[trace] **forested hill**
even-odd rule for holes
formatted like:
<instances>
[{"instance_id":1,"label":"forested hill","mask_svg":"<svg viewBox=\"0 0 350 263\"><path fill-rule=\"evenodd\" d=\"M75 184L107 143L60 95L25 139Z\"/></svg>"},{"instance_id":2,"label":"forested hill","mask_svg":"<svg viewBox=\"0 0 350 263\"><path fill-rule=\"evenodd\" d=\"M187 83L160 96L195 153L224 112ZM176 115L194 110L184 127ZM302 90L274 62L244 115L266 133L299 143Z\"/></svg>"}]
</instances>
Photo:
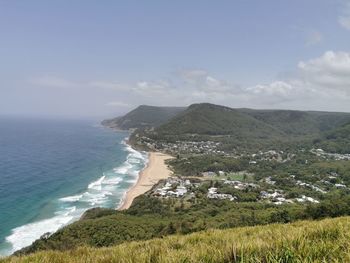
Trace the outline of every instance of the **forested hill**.
<instances>
[{"instance_id":1,"label":"forested hill","mask_svg":"<svg viewBox=\"0 0 350 263\"><path fill-rule=\"evenodd\" d=\"M164 123L186 109L183 107L161 107L153 106L141 105L123 116L111 119L105 120L101 123L105 126L109 127L123 130L127 130L137 128L156 127Z\"/></svg>"},{"instance_id":2,"label":"forested hill","mask_svg":"<svg viewBox=\"0 0 350 263\"><path fill-rule=\"evenodd\" d=\"M243 108L235 109L223 106L206 103L193 104L188 107L162 107L142 105L126 114L126 115L102 121L102 124L109 127L125 130L134 128L157 127L156 132L164 134L182 134L189 133L215 135L234 134L247 134L259 132L259 136L270 135L305 135L316 134L329 131L350 123L350 113L321 112L311 111L281 110L256 110Z\"/></svg>"},{"instance_id":3,"label":"forested hill","mask_svg":"<svg viewBox=\"0 0 350 263\"><path fill-rule=\"evenodd\" d=\"M186 108L176 107L166 107L140 106L124 116L102 122L106 126L121 129L139 128L142 134L156 141L170 141L175 142L181 140L213 141L220 142L226 150L232 148L261 149L275 145L286 145L298 143L317 146L331 152L350 152L350 140L347 136L350 122L350 113L285 110L256 110L243 108L237 109L206 103L199 104L193 104ZM149 129L144 133L145 128L155 128Z\"/></svg>"},{"instance_id":4,"label":"forested hill","mask_svg":"<svg viewBox=\"0 0 350 263\"><path fill-rule=\"evenodd\" d=\"M329 152L338 153L350 153L350 123L349 123L342 125L324 133L321 139L317 140L316 139L316 144L318 147L323 149Z\"/></svg>"},{"instance_id":5,"label":"forested hill","mask_svg":"<svg viewBox=\"0 0 350 263\"><path fill-rule=\"evenodd\" d=\"M206 103L201 104L194 104L190 106L184 111L164 124L158 127L155 131L161 134L180 134L191 133L198 134L221 135L229 134L232 135L256 135L256 137L277 136L295 136L317 134L330 130L350 122L350 113L311 112L307 111L283 110L264 110L242 109L233 109L228 107Z\"/></svg>"},{"instance_id":6,"label":"forested hill","mask_svg":"<svg viewBox=\"0 0 350 263\"><path fill-rule=\"evenodd\" d=\"M311 111L280 110L262 110L240 109L240 111L245 113L274 127L280 130L286 134L303 135L322 132L334 129L334 128L345 124L350 121L350 114L348 113L329 112Z\"/></svg>"},{"instance_id":7,"label":"forested hill","mask_svg":"<svg viewBox=\"0 0 350 263\"><path fill-rule=\"evenodd\" d=\"M166 123L158 127L155 131L160 134L172 135L185 134L217 135L232 135L244 137L256 134L261 138L272 135L279 136L283 134L280 131L272 126L261 121L249 115L244 113L239 110L212 104L204 103L202 104L194 104L188 107L186 110L170 120Z\"/></svg>"}]
</instances>

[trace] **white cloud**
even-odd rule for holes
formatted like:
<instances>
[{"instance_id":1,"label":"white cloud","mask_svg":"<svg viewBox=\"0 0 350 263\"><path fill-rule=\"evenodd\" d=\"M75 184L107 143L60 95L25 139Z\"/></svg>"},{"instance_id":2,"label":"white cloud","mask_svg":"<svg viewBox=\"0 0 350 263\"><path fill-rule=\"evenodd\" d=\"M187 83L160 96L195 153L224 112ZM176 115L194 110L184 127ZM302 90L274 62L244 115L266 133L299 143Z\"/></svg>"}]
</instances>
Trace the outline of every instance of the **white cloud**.
<instances>
[{"instance_id":1,"label":"white cloud","mask_svg":"<svg viewBox=\"0 0 350 263\"><path fill-rule=\"evenodd\" d=\"M195 82L199 79L205 78L208 74L207 71L200 69L192 69L190 70L183 70L179 72L178 72L182 79L186 82L191 83Z\"/></svg>"},{"instance_id":2,"label":"white cloud","mask_svg":"<svg viewBox=\"0 0 350 263\"><path fill-rule=\"evenodd\" d=\"M227 94L236 94L241 92L240 87L237 85L214 77L204 70L182 70L179 75L182 81L181 85L183 85L189 89L195 89L197 95L199 91L205 94L217 95L220 94L224 95Z\"/></svg>"},{"instance_id":3,"label":"white cloud","mask_svg":"<svg viewBox=\"0 0 350 263\"><path fill-rule=\"evenodd\" d=\"M310 85L315 89L329 89L333 91L344 92L350 95L350 53L345 52L341 52L327 51L321 57L307 61L303 61L299 62L298 67L301 75L301 79L306 83Z\"/></svg>"},{"instance_id":4,"label":"white cloud","mask_svg":"<svg viewBox=\"0 0 350 263\"><path fill-rule=\"evenodd\" d=\"M277 80L270 83L264 84L259 84L252 87L245 88L245 90L249 96L249 100L253 101L254 103L258 103L264 107L271 107L274 105L281 105L288 101L290 102L302 99L310 98L310 94L311 90L307 89L302 81L296 79L291 80Z\"/></svg>"},{"instance_id":5,"label":"white cloud","mask_svg":"<svg viewBox=\"0 0 350 263\"><path fill-rule=\"evenodd\" d=\"M128 85L131 87L129 96L136 98L134 101L158 105L187 105L198 102L210 102L235 107L284 108L335 110L344 110L344 108L350 109L349 97L350 95L350 53L342 52L327 51L319 57L304 61L300 61L295 68L295 73L293 77L277 79L269 83L259 84L248 87L243 87L225 80L220 79L205 70L183 70L171 77L165 80L149 81L141 81L137 83Z\"/></svg>"},{"instance_id":6,"label":"white cloud","mask_svg":"<svg viewBox=\"0 0 350 263\"><path fill-rule=\"evenodd\" d=\"M74 88L76 95L90 96L93 101L101 106L109 106L109 109L126 109L138 104L169 105L187 105L200 102L208 102L235 107L270 108L281 108L325 110L350 110L350 53L344 52L327 51L319 57L299 62L296 66L294 74L274 80L269 83L261 83L248 87L242 87L234 83L219 78L213 74L203 70L183 70L165 78L157 80L141 80L137 82L121 83L114 81L92 81L79 82L69 81L57 78L47 77L37 79L36 83L41 85L62 88Z\"/></svg>"},{"instance_id":7,"label":"white cloud","mask_svg":"<svg viewBox=\"0 0 350 263\"><path fill-rule=\"evenodd\" d=\"M156 81L141 81L132 86L131 89L134 93L144 96L149 97L167 95L171 92L172 88L170 83L168 81L164 80L158 80Z\"/></svg>"},{"instance_id":8,"label":"white cloud","mask_svg":"<svg viewBox=\"0 0 350 263\"><path fill-rule=\"evenodd\" d=\"M327 51L321 56L317 58L299 62L295 76L291 79L277 80L267 84L259 84L245 89L248 94L250 93L248 101L254 101L265 108L267 104L271 107L278 106L285 107L289 105L288 107L330 110L350 110L350 53L342 52Z\"/></svg>"},{"instance_id":9,"label":"white cloud","mask_svg":"<svg viewBox=\"0 0 350 263\"><path fill-rule=\"evenodd\" d=\"M247 88L246 90L251 92L254 94L261 94L278 95L285 96L289 94L293 91L294 87L290 84L286 82L282 81L275 81L273 82L268 84L262 85L264 84L255 85L257 86Z\"/></svg>"},{"instance_id":10,"label":"white cloud","mask_svg":"<svg viewBox=\"0 0 350 263\"><path fill-rule=\"evenodd\" d=\"M342 13L338 18L338 23L344 28L348 30L350 30L350 1L346 1L345 5L344 3L344 9L343 7Z\"/></svg>"}]
</instances>

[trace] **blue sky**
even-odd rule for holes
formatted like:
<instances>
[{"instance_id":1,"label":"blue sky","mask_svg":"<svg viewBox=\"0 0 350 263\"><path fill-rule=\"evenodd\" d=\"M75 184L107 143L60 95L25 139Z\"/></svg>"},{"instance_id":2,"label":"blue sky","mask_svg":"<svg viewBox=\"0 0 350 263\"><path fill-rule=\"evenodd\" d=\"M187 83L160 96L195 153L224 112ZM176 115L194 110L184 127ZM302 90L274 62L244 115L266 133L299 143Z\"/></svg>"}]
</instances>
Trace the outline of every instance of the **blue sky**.
<instances>
[{"instance_id":1,"label":"blue sky","mask_svg":"<svg viewBox=\"0 0 350 263\"><path fill-rule=\"evenodd\" d=\"M317 110L350 111L350 80L346 76L350 71L350 1L340 0L288 0L184 1L64 1L34 1L0 1L0 114L15 115L66 117L104 117L122 113L139 104L170 105L185 105L195 102L206 101L236 107L308 109Z\"/></svg>"}]
</instances>

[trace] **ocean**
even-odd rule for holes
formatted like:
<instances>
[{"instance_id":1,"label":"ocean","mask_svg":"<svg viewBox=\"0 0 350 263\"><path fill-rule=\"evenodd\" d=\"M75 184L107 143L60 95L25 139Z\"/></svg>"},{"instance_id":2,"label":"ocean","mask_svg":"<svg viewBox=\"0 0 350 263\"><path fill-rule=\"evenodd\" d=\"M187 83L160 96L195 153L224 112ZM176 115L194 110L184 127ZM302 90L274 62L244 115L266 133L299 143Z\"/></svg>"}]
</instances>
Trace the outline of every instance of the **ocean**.
<instances>
[{"instance_id":1,"label":"ocean","mask_svg":"<svg viewBox=\"0 0 350 263\"><path fill-rule=\"evenodd\" d=\"M147 154L133 150L125 141L129 134L125 132L115 132L105 128L91 121L62 121L9 118L1 117L0 122L0 256L8 255L19 249L29 245L36 239L48 232L53 232L66 225L76 220L89 208L98 207L116 208L120 203L126 191L136 182L139 171L143 169L147 161Z\"/></svg>"}]
</instances>

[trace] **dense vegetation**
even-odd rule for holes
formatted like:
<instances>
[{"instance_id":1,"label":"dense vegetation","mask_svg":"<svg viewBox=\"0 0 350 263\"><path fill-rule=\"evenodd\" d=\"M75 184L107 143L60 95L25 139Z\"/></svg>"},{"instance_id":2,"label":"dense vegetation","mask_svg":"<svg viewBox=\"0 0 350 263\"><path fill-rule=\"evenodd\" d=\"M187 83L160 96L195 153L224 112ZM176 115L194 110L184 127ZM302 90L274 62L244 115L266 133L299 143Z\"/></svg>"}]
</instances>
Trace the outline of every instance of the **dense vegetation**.
<instances>
[{"instance_id":1,"label":"dense vegetation","mask_svg":"<svg viewBox=\"0 0 350 263\"><path fill-rule=\"evenodd\" d=\"M241 109L241 111L278 129L285 133L287 135L306 135L315 134L329 130L342 125L348 122L350 117L349 113L318 112L308 111L282 110L261 110Z\"/></svg>"},{"instance_id":2,"label":"dense vegetation","mask_svg":"<svg viewBox=\"0 0 350 263\"><path fill-rule=\"evenodd\" d=\"M131 208L125 211L97 208L87 211L80 220L60 230L48 237L44 236L30 246L19 251L17 255L32 253L42 250L65 250L84 247L69 253L74 257L75 253L96 253L96 257L104 257L104 253L87 247L107 247L127 242L163 238L164 242L158 240L146 242L150 249L141 249L142 243L130 243L111 249L103 249L106 253L106 259L130 256L130 263L137 259L149 262L178 262L176 256L186 262L195 262L201 259L205 262L297 262L308 256L308 261L338 259L340 246L332 244L330 240L343 242L344 236L349 236L349 227L342 218L332 224L326 230L324 223L307 223L321 228L320 232L311 230L303 236L304 228L297 224L295 228L278 226L256 228L257 241L244 235L254 235L249 229L236 229L239 242L224 233L210 230L236 227L262 225L274 223L286 223L302 220L350 215L350 161L319 155L312 148L319 147L331 152L350 153L350 114L337 113L235 109L209 104L193 104L188 109L141 106L123 117L103 123L111 127L128 128L140 128L130 136L130 142L146 149L152 142L154 147L182 147L180 141L190 141L184 147L207 147L201 154L179 153L169 163L175 175L184 180L189 178L197 182L189 187L192 196L182 197L158 198L150 192L135 199ZM218 194L227 194L235 197L234 201L207 198L209 188L215 188ZM41 259L50 260L54 255L63 259L67 254L55 252L36 254ZM239 189L225 183L225 180L236 180L253 186ZM274 199L265 199L263 194L281 193L281 200L293 202L274 203ZM131 246L143 253L136 258L121 249ZM208 232L187 237L164 237L173 234L186 234L209 230ZM259 241L260 229L262 237L268 236L266 244ZM202 178L209 171L218 175L208 178ZM340 224L345 233L335 230L335 224ZM216 234L212 238L205 239L212 233L221 233L223 238ZM314 201L297 201L300 197L309 198ZM322 239L314 248L304 246L317 242ZM349 251L345 250L343 256L349 257ZM217 249L211 254L209 246ZM169 249L169 255L160 249ZM226 231L234 236L235 230ZM188 246L180 245L190 240ZM203 142L202 146L191 142ZM212 145L220 147L218 152ZM288 235L282 236L286 228ZM206 140L215 143L205 144ZM275 227L277 232L270 234Z\"/></svg>"},{"instance_id":3,"label":"dense vegetation","mask_svg":"<svg viewBox=\"0 0 350 263\"><path fill-rule=\"evenodd\" d=\"M227 152L242 151L267 150L272 146L281 150L302 145L306 147L318 147L330 152L350 153L350 124L350 113L340 113L286 110L267 110L235 109L207 103L191 104L188 108L140 106L124 116L102 122L106 126L121 129L137 128L139 130L134 133L132 138L136 143L135 135L140 137L145 136L160 142L193 141L213 141L221 143L220 149ZM146 149L143 145L135 143L139 149Z\"/></svg>"},{"instance_id":4,"label":"dense vegetation","mask_svg":"<svg viewBox=\"0 0 350 263\"><path fill-rule=\"evenodd\" d=\"M302 219L316 219L328 217L335 217L350 214L350 196L342 192L336 192L329 195L321 203L305 205L295 204L279 206L271 204L248 201L250 193L242 193L242 202L231 202L227 200L210 200L200 197L200 191L205 195L207 188L212 184L208 181L208 185L203 185L199 190L198 198L186 201L170 199L162 200L145 195L137 198L132 207L124 212L105 209L95 209L87 213L82 220L67 226L53 234L48 238L44 237L36 241L29 247L17 252L17 254L25 254L43 250L66 250L81 246L104 247L137 240L145 240L176 233L184 234L216 228L223 229L234 227L273 223L278 222L287 223Z\"/></svg>"},{"instance_id":5,"label":"dense vegetation","mask_svg":"<svg viewBox=\"0 0 350 263\"><path fill-rule=\"evenodd\" d=\"M329 152L338 153L350 153L350 123L347 123L347 124L337 127L334 129L325 133L322 137L321 139L315 140L316 145L321 148Z\"/></svg>"},{"instance_id":6,"label":"dense vegetation","mask_svg":"<svg viewBox=\"0 0 350 263\"><path fill-rule=\"evenodd\" d=\"M156 133L167 135L194 134L215 135L232 135L238 137L245 137L254 135L258 135L260 138L264 138L273 135L277 136L282 134L279 131L268 125L246 114L242 113L238 110L211 104L192 104L188 109L166 123L157 128Z\"/></svg>"},{"instance_id":7,"label":"dense vegetation","mask_svg":"<svg viewBox=\"0 0 350 263\"><path fill-rule=\"evenodd\" d=\"M249 164L249 157L234 158L214 155L203 155L181 156L169 161L176 175L192 177L201 182L197 188L191 190L196 194L194 199L178 198L160 199L148 194L138 197L129 210L119 211L98 208L87 211L80 220L58 231L47 238L43 237L31 246L22 250L18 253L29 253L46 249L63 250L86 245L96 247L110 246L130 241L145 240L176 233L185 234L215 228L223 229L227 228L281 222L287 223L302 219L315 219L350 215L350 197L348 188L339 189L334 185L338 183L350 184L350 161L324 160L309 152L302 152L287 162L261 160L255 156L257 162L253 165ZM295 198L305 195L318 199L320 203L291 204L277 205L259 201L260 191L270 189L281 189L287 198ZM220 176L205 180L201 179L201 173L210 170L214 172L225 171L227 179L258 183L260 187L243 190L239 190L224 184ZM238 198L235 202L224 200L213 200L207 198L207 192L209 187L216 187L219 193L230 194ZM321 193L310 188L300 186L295 184L297 180L309 183L323 189L328 193ZM263 181L267 176L276 182L273 186ZM234 172L246 171L242 174Z\"/></svg>"},{"instance_id":8,"label":"dense vegetation","mask_svg":"<svg viewBox=\"0 0 350 263\"><path fill-rule=\"evenodd\" d=\"M350 262L350 217L336 218L319 221L302 221L291 224L275 224L263 226L245 227L226 230L212 230L186 235L176 235L140 242L131 242L108 248L98 248L82 247L74 250L65 252L51 251L39 252L25 257L11 257L1 262L22 262L59 263L96 262L133 262L137 263L148 262L223 262L246 262L257 263L270 262L274 263L282 262Z\"/></svg>"},{"instance_id":9,"label":"dense vegetation","mask_svg":"<svg viewBox=\"0 0 350 263\"><path fill-rule=\"evenodd\" d=\"M146 131L140 129L137 133L141 136L145 136L158 141L168 142L185 141L211 141L220 142L222 151L242 151L265 150L271 148L271 145L277 146L278 149L285 149L299 145L325 147L325 149L334 152L341 149L341 152L349 152L349 140L347 131L350 127L345 125L350 122L350 114L346 113L313 112L285 110L266 110L236 109L205 103L200 104L194 104L154 129Z\"/></svg>"},{"instance_id":10,"label":"dense vegetation","mask_svg":"<svg viewBox=\"0 0 350 263\"><path fill-rule=\"evenodd\" d=\"M109 127L123 129L147 128L156 127L155 134L162 136L170 135L180 137L184 135L211 135L222 136L226 135L235 138L240 138L277 139L306 138L317 137L330 140L347 137L349 133L350 113L344 113L319 112L305 111L281 110L265 110L237 109L206 103L190 105L188 108L182 107L161 107L141 105L123 116L103 121L102 124Z\"/></svg>"},{"instance_id":11,"label":"dense vegetation","mask_svg":"<svg viewBox=\"0 0 350 263\"><path fill-rule=\"evenodd\" d=\"M109 127L124 130L138 128L155 127L167 121L178 114L178 113L182 112L185 108L179 107L160 107L152 106L142 105L123 116L112 119L102 121L102 124Z\"/></svg>"}]
</instances>

